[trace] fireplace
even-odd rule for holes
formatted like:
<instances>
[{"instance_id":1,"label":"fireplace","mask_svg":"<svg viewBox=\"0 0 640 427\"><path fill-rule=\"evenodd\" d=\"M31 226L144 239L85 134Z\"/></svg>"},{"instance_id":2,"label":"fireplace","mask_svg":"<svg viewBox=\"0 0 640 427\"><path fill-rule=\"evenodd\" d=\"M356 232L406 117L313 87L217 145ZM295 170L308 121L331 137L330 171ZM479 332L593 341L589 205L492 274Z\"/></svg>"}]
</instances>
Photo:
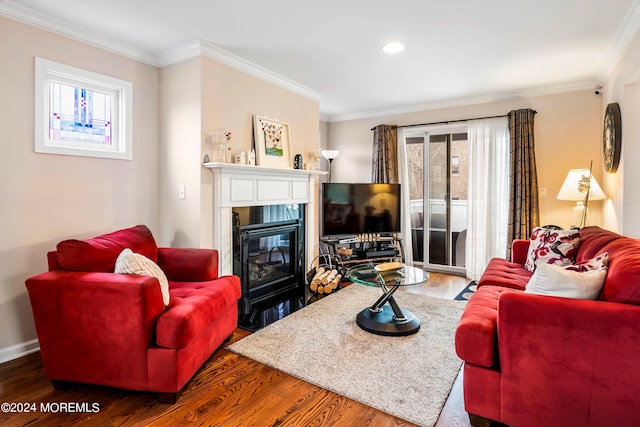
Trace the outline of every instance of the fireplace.
<instances>
[{"instance_id":1,"label":"fireplace","mask_svg":"<svg viewBox=\"0 0 640 427\"><path fill-rule=\"evenodd\" d=\"M243 231L248 232L258 230L251 225L293 220L301 222L298 228L299 249L296 253L298 263L303 272L306 260L311 260L318 252L317 208L319 189L319 178L328 172L293 169L281 169L225 163L205 163L204 167L212 171L212 181L204 183L211 186L212 194L211 216L210 229L205 223L202 234L211 238L203 240L205 246L219 250L219 271L221 275L234 274L235 255L233 250L239 243L240 229L235 227L245 227ZM239 312L249 322L253 316L256 324L262 322L266 324L278 319L296 309L296 304L292 304L285 296L280 303L281 297L260 300L263 296L259 288L250 293L246 301L243 297ZM296 206L288 215L277 219L270 217L273 210L247 209L254 207L277 206L275 205ZM271 262L279 262L280 248L286 257L285 249L288 245L282 244L271 256ZM275 303L274 307L268 308L270 303ZM296 295L292 289L291 294Z\"/></svg>"},{"instance_id":2,"label":"fireplace","mask_svg":"<svg viewBox=\"0 0 640 427\"><path fill-rule=\"evenodd\" d=\"M304 294L303 268L304 264L304 210L302 205L272 205L234 208L232 212L233 222L233 273L241 278L242 297L239 303L239 324L249 330L256 330L302 306Z\"/></svg>"}]
</instances>

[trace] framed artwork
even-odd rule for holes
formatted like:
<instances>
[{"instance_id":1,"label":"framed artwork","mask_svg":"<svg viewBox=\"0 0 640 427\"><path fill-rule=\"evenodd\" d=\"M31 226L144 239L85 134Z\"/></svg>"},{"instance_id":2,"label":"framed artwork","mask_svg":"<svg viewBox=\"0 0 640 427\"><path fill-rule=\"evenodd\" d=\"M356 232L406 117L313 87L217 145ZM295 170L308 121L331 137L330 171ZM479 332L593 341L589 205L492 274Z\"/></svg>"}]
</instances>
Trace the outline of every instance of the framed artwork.
<instances>
[{"instance_id":1,"label":"framed artwork","mask_svg":"<svg viewBox=\"0 0 640 427\"><path fill-rule=\"evenodd\" d=\"M265 167L292 168L292 161L291 157L289 124L262 116L254 115L254 132L256 159L256 164Z\"/></svg>"},{"instance_id":2,"label":"framed artwork","mask_svg":"<svg viewBox=\"0 0 640 427\"><path fill-rule=\"evenodd\" d=\"M35 152L43 153L132 160L133 90L133 83L97 73L36 57L35 64Z\"/></svg>"}]
</instances>

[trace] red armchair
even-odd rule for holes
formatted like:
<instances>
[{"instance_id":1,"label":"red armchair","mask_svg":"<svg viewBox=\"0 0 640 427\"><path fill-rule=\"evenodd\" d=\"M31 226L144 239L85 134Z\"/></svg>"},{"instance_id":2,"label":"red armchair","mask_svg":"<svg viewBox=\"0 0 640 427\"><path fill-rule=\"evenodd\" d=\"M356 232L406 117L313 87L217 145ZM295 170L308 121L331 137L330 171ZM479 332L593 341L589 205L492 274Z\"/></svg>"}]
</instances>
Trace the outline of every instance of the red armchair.
<instances>
[{"instance_id":1,"label":"red armchair","mask_svg":"<svg viewBox=\"0 0 640 427\"><path fill-rule=\"evenodd\" d=\"M182 388L209 357L233 332L237 325L237 301L240 297L240 283L236 276L218 277L218 254L216 250L200 249L158 248L148 228L143 225L84 240L69 240L58 243L57 250L48 253L49 271L26 280L46 375L58 389L70 382L97 384L127 389L158 392L162 402L175 402ZM170 302L166 308L163 302L159 282L155 277L113 273L116 259L125 247L143 255L158 264L169 280Z\"/></svg>"}]
</instances>

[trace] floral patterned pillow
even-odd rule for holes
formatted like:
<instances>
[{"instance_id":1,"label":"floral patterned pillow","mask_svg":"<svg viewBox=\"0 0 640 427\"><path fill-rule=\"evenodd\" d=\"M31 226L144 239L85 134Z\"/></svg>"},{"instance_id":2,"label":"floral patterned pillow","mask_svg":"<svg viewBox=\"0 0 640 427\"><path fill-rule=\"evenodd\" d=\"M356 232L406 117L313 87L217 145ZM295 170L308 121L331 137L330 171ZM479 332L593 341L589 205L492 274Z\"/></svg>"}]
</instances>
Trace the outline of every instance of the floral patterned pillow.
<instances>
[{"instance_id":1,"label":"floral patterned pillow","mask_svg":"<svg viewBox=\"0 0 640 427\"><path fill-rule=\"evenodd\" d=\"M576 253L580 243L580 235L578 230L551 230L540 227L536 227L532 232L525 267L529 271L534 272L536 268L536 263L543 263L559 265L563 267L571 265L575 262Z\"/></svg>"},{"instance_id":2,"label":"floral patterned pillow","mask_svg":"<svg viewBox=\"0 0 640 427\"><path fill-rule=\"evenodd\" d=\"M565 269L574 271L583 272L603 269L607 267L609 262L609 257L608 252L603 252L590 260L577 264L570 265L565 267Z\"/></svg>"}]
</instances>

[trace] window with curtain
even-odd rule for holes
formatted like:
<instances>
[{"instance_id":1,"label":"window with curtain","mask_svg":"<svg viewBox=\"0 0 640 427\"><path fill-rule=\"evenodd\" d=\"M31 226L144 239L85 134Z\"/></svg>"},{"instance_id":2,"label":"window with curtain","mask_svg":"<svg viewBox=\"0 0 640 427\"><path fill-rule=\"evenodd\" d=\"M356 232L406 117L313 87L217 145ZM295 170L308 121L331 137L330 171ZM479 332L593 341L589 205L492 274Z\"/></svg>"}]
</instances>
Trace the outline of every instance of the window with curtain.
<instances>
[{"instance_id":1,"label":"window with curtain","mask_svg":"<svg viewBox=\"0 0 640 427\"><path fill-rule=\"evenodd\" d=\"M435 247L425 241L431 237L431 218L423 213L434 212L431 206L432 193L441 190L438 200L442 200L445 215L442 229L450 233L455 225L453 202L460 202L460 186L456 187L455 180L466 179L467 185L464 194L465 201L464 232L464 272L470 279L479 279L490 258L503 257L507 246L507 232L509 217L510 142L507 116L458 123L446 132L415 128L398 128L398 146L400 177L408 183L404 209L410 216L406 219L408 226L404 239L413 239L413 247L423 245L424 257ZM428 180L423 185L423 200L428 200L427 208L412 206L420 196L416 179L416 161L423 164L422 179ZM443 260L454 260L453 243L450 239ZM421 226L415 222L416 210L422 211L423 218L429 218L429 227L424 227L427 221L423 220ZM423 230L423 242L419 241L419 236L413 231L430 228L428 235ZM424 146L431 148L432 154L424 154ZM416 260L420 260L420 254L413 250ZM445 267L456 269L450 262ZM428 181L434 181L432 186Z\"/></svg>"}]
</instances>

